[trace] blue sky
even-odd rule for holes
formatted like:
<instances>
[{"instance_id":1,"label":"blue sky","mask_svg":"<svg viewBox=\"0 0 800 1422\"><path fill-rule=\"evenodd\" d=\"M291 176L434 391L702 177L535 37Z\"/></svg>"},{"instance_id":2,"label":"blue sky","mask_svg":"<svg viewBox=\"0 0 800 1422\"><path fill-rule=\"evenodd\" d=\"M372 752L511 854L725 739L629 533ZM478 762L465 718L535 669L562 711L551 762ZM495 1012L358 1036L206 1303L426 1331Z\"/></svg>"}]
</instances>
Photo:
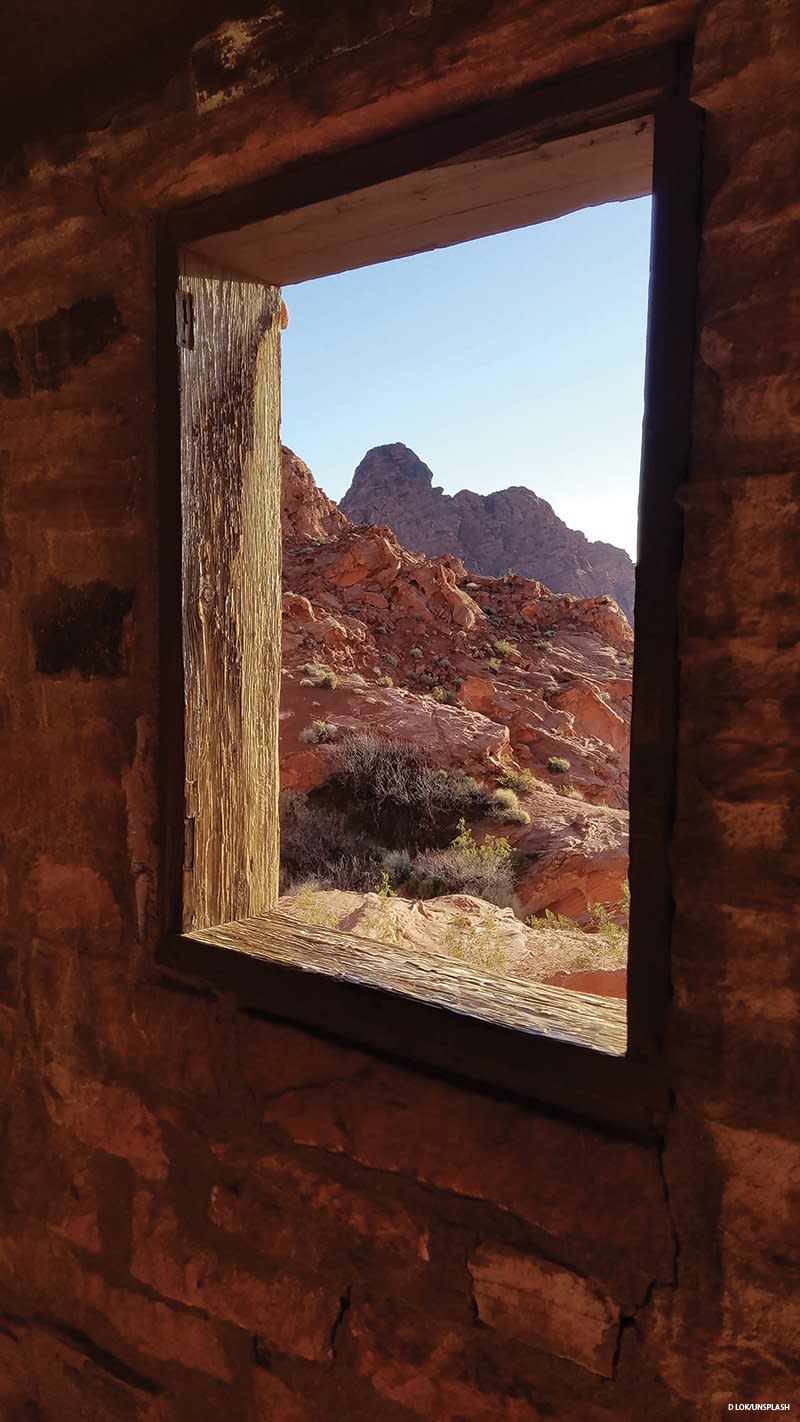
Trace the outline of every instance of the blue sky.
<instances>
[{"instance_id":1,"label":"blue sky","mask_svg":"<svg viewBox=\"0 0 800 1422\"><path fill-rule=\"evenodd\" d=\"M548 500L569 525L635 552L637 492L640 454L649 250L650 198L582 210L548 223L285 288L290 323L283 340L283 440L309 464L318 482L334 500L342 497L362 456L373 445L403 441L433 469L435 483L451 494L464 487L480 493L523 484Z\"/></svg>"}]
</instances>

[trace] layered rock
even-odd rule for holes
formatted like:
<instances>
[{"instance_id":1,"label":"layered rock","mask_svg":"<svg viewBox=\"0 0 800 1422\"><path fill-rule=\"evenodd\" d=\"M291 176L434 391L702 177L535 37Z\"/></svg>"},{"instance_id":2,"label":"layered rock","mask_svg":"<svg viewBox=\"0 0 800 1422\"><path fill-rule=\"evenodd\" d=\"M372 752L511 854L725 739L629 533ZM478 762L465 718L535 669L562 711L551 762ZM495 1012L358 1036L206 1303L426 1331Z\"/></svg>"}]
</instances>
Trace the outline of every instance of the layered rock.
<instances>
[{"instance_id":1,"label":"layered rock","mask_svg":"<svg viewBox=\"0 0 800 1422\"><path fill-rule=\"evenodd\" d=\"M541 583L515 574L499 578L468 574L459 558L411 553L387 526L355 526L317 489L308 467L287 451L284 460L284 576L281 771L283 788L312 791L332 775L336 740L360 730L425 747L442 769L466 769L491 789L510 768L530 771L536 783L522 796L531 824L501 826L520 854L519 909L523 915L551 910L587 922L590 903L619 903L627 868L627 772L633 637L628 620L610 596L587 598L555 594ZM498 832L497 822L486 823L479 833ZM313 733L315 722L329 728L320 736Z\"/></svg>"},{"instance_id":2,"label":"layered rock","mask_svg":"<svg viewBox=\"0 0 800 1422\"><path fill-rule=\"evenodd\" d=\"M348 526L348 519L318 486L308 466L287 447L282 446L282 480L281 521L284 546L300 541L323 539L336 534Z\"/></svg>"},{"instance_id":3,"label":"layered rock","mask_svg":"<svg viewBox=\"0 0 800 1422\"><path fill-rule=\"evenodd\" d=\"M283 895L278 902L278 910L323 927L374 940L455 957L483 971L500 972L532 982L552 982L587 973L587 934L545 921L533 927L522 922L509 908L501 908L468 894L452 894L425 901L335 890ZM621 967L620 950L592 935L590 952L595 985L591 990L614 996Z\"/></svg>"},{"instance_id":4,"label":"layered rock","mask_svg":"<svg viewBox=\"0 0 800 1422\"><path fill-rule=\"evenodd\" d=\"M433 485L433 472L405 444L397 443L370 449L356 470L350 488L341 503L341 509L355 524L388 525L406 547L435 556L450 553L461 559L470 570L497 577L512 569L557 591L585 597L608 593L632 618L634 593L634 566L626 551L604 542L590 542L582 532L568 528L548 503L526 487L512 487L482 496L464 489L452 497Z\"/></svg>"}]
</instances>

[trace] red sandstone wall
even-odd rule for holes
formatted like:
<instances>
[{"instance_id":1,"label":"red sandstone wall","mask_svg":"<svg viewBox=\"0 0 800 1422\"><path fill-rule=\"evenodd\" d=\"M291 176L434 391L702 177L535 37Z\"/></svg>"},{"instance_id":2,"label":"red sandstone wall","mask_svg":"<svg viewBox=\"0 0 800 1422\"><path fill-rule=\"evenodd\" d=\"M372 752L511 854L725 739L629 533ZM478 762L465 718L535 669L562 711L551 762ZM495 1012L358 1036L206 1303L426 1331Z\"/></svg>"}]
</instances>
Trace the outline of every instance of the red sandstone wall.
<instances>
[{"instance_id":1,"label":"red sandstone wall","mask_svg":"<svg viewBox=\"0 0 800 1422\"><path fill-rule=\"evenodd\" d=\"M375 0L369 7L287 5L288 17L231 26L225 38L199 44L163 95L108 127L28 152L29 172L13 169L3 191L0 344L0 468L4 517L0 601L7 667L3 704L8 919L0 951L0 1075L4 1089L0 1201L0 1417L4 1422L339 1421L533 1422L722 1416L730 1399L800 1399L791 1373L799 1326L797 1054L792 1045L799 971L791 887L791 714L797 707L796 455L800 416L790 388L790 282L798 280L798 12L793 0L531 1ZM233 1002L184 992L153 968L158 858L153 836L157 647L153 338L153 211L187 197L234 185L306 152L348 143L594 60L632 53L682 32L698 12L694 92L710 114L694 456L687 511L674 1007L669 1050L675 1099L663 1154L465 1092L246 1015Z\"/></svg>"}]
</instances>

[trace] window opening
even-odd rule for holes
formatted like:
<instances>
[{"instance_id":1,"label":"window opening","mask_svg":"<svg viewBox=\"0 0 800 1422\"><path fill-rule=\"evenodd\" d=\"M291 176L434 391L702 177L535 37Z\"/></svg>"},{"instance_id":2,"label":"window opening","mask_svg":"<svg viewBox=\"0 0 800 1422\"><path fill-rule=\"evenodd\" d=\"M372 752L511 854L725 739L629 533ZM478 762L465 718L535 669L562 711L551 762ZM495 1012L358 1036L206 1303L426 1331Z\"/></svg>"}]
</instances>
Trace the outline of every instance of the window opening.
<instances>
[{"instance_id":1,"label":"window opening","mask_svg":"<svg viewBox=\"0 0 800 1422\"><path fill-rule=\"evenodd\" d=\"M487 973L625 998L628 930L628 770L632 682L634 577L650 240L650 196L580 209L548 222L283 288L290 321L283 339L282 535L283 646L280 727L280 910L308 924L450 958Z\"/></svg>"},{"instance_id":2,"label":"window opening","mask_svg":"<svg viewBox=\"0 0 800 1422\"><path fill-rule=\"evenodd\" d=\"M558 95L534 94L527 102L337 158L175 215L164 226L163 297L180 363L180 507L164 504L181 541L180 578L164 537L164 602L180 587L180 625L169 622L162 661L167 712L165 778L167 961L217 977L256 967L267 1010L527 1093L533 1061L559 1066L550 1088L574 1104L606 1100L626 1056L656 1066L667 996L671 899L667 851L672 805L677 669L675 649L680 522L676 496L688 449L698 217L700 115L680 99L661 104L654 117L611 117L644 111L609 78L564 90L592 98L580 119L567 119ZM352 312L330 316L314 379L295 382L292 340L303 330L302 300L325 280L380 281L386 273L553 234L563 246L567 224L638 214L638 245L623 288L639 312L650 192L653 218L635 610L638 633L631 726L630 940L627 1000L585 991L599 942L621 966L625 950L624 832L615 833L612 874L594 878L597 825L623 819L631 647L629 563L636 455L625 454L628 536L581 512L595 486L585 474L574 505L561 467L554 487L517 473L476 482L473 407L478 403L492 460L496 451L488 360L514 360L514 343L498 337L490 283L477 283L460 303L459 361L471 356L480 386L461 399L469 446L458 469L428 431L365 432L341 409L361 447L344 472L360 471L340 509L332 502L320 398L340 377L339 341L358 337ZM501 883L511 873L509 903L491 891L482 897L485 919L503 913L510 934L572 941L576 955L553 959L554 973L519 974L525 956L495 945L456 905L435 946L398 943L397 910L425 918L441 891ZM491 566L478 561L515 485L552 504L560 538L617 546L571 564L573 584L510 555ZM329 855L321 827L308 822L309 804L339 820L352 866L377 870L372 889L358 883L360 924L331 926L324 874L338 875L348 854ZM563 418L565 434L590 430L591 470L604 444L614 402L602 397L590 412L578 377L590 346L579 333L573 344L576 398ZM570 853L582 835L591 851L564 891L530 893L552 847L543 807L560 818ZM414 708L425 728L468 723L482 731L450 757L380 719L389 702ZM425 540L406 521L426 504L408 493L408 475L439 510L461 500L480 512L478 531L460 523L460 542L431 543L437 519L426 515ZM407 490L393 511L367 498L400 458ZM629 443L635 446L642 346L627 366ZM295 313L287 334L287 451L281 446L281 336L287 304ZM392 302L380 301L380 335L364 366L393 340ZM448 335L442 319L419 326L420 354ZM617 306L601 315L612 351L625 322ZM395 583L407 617L396 651L391 644ZM361 796L356 787L393 777L402 793ZM519 300L513 319L534 326L528 351L545 323ZM589 1075L574 1047L596 1049ZM170 264L178 254L177 322ZM575 284L585 277L585 256L575 253ZM312 858L302 862L303 834L315 840ZM381 415L372 393L358 414ZM425 378L424 399L435 401L437 381ZM548 397L539 426L559 409ZM599 309L593 287L583 317ZM543 379L557 366L549 346ZM607 472L599 506L609 508Z\"/></svg>"}]
</instances>

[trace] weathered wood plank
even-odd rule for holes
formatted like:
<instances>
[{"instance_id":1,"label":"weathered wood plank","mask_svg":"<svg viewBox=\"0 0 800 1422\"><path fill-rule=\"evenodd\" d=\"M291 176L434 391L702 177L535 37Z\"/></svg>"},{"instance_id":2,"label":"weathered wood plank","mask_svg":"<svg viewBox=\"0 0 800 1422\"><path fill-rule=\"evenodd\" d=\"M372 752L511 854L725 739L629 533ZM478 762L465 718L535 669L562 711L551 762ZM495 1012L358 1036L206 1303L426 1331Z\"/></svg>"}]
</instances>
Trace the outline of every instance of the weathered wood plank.
<instances>
[{"instance_id":1,"label":"weathered wood plank","mask_svg":"<svg viewBox=\"0 0 800 1422\"><path fill-rule=\"evenodd\" d=\"M626 1053L626 1005L620 1001L524 981L474 969L454 958L374 941L305 924L275 911L265 916L196 931L186 935L196 941L237 951L279 965L326 976L351 984L382 988L400 996L493 1024L618 1056Z\"/></svg>"},{"instance_id":2,"label":"weathered wood plank","mask_svg":"<svg viewBox=\"0 0 800 1422\"><path fill-rule=\"evenodd\" d=\"M185 253L181 263L181 289L191 294L194 310L194 346L181 350L182 585L185 733L186 854L184 867L183 926L192 929L268 911L277 899L279 774L277 744L280 665L280 290L234 278Z\"/></svg>"},{"instance_id":3,"label":"weathered wood plank","mask_svg":"<svg viewBox=\"0 0 800 1422\"><path fill-rule=\"evenodd\" d=\"M288 284L552 219L577 208L639 196L650 191L652 170L652 120L643 118L545 143L526 129L434 166L253 223L200 241L195 250L254 278Z\"/></svg>"}]
</instances>

